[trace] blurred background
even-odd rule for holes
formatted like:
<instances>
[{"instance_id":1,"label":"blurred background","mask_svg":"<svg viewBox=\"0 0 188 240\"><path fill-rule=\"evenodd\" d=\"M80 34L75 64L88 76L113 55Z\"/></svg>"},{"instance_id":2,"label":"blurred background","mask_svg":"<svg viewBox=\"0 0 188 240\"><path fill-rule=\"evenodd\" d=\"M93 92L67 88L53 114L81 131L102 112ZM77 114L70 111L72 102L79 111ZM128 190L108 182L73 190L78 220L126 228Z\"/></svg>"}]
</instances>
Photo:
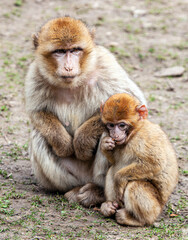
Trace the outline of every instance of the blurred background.
<instances>
[{"instance_id":1,"label":"blurred background","mask_svg":"<svg viewBox=\"0 0 188 240\"><path fill-rule=\"evenodd\" d=\"M91 1L81 0L76 1L70 0L57 0L53 1L47 0L0 0L0 7L0 180L0 204L1 222L0 239L183 239L187 232L185 226L187 211L186 207L187 193L186 187L188 172L187 166L188 138L188 16L188 0L182 0L116 0ZM85 209L78 205L68 205L62 195L45 193L36 183L33 175L28 157L28 145L30 128L29 123L24 107L24 80L29 65L33 59L34 55L31 36L48 20L55 17L59 17L69 15L83 20L91 28L96 28L95 42L108 48L116 57L118 61L131 77L140 87L144 93L148 102L150 120L161 125L169 137L177 153L180 175L179 184L171 198L162 216L154 226L142 229L121 227L113 220L104 218L98 213L91 210Z\"/></svg>"}]
</instances>

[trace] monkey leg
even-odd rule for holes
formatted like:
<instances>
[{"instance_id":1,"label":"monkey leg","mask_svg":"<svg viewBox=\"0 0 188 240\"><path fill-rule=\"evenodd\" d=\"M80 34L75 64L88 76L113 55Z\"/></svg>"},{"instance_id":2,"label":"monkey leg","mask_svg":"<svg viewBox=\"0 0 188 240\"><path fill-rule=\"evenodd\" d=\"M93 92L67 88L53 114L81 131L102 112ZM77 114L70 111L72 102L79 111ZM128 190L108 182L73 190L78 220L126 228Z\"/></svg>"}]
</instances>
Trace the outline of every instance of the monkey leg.
<instances>
[{"instance_id":1,"label":"monkey leg","mask_svg":"<svg viewBox=\"0 0 188 240\"><path fill-rule=\"evenodd\" d=\"M66 192L75 187L84 185L88 182L92 181L92 177L91 164L93 163L80 161L74 157L61 158L56 156L52 151L46 141L37 130L33 130L31 137L30 156L36 177L45 188L54 191L59 191Z\"/></svg>"},{"instance_id":2,"label":"monkey leg","mask_svg":"<svg viewBox=\"0 0 188 240\"><path fill-rule=\"evenodd\" d=\"M120 208L122 209L117 210L117 212L115 216L116 217L116 221L120 224L122 225L137 226L144 226L144 224L138 220L130 213L124 208Z\"/></svg>"},{"instance_id":3,"label":"monkey leg","mask_svg":"<svg viewBox=\"0 0 188 240\"><path fill-rule=\"evenodd\" d=\"M108 217L114 215L119 206L119 204L114 200L116 200L116 196L114 183L113 174L113 166L111 166L107 173L106 177L105 186L105 190L106 202L102 203L100 210L102 214L106 217Z\"/></svg>"},{"instance_id":4,"label":"monkey leg","mask_svg":"<svg viewBox=\"0 0 188 240\"><path fill-rule=\"evenodd\" d=\"M105 201L104 192L104 191L103 187L101 187L94 183L87 183L87 184L81 187L78 187L74 188L68 192L64 195L70 203L73 202L78 202L85 207L91 207L100 204Z\"/></svg>"},{"instance_id":5,"label":"monkey leg","mask_svg":"<svg viewBox=\"0 0 188 240\"><path fill-rule=\"evenodd\" d=\"M105 156L101 153L100 148L100 142L99 144L92 167L92 172L91 174L92 178L92 182L88 180L88 183L82 187L81 186L79 191L76 190L78 189L73 189L67 193L66 194L65 196L67 197L69 201L72 201L70 196L74 196L75 201L79 202L81 204L86 207L88 207L100 204L105 201L104 192L104 187L106 174L109 167L109 165L108 161Z\"/></svg>"},{"instance_id":6,"label":"monkey leg","mask_svg":"<svg viewBox=\"0 0 188 240\"><path fill-rule=\"evenodd\" d=\"M30 156L34 171L37 178L44 187L52 191L57 191L67 192L65 195L69 202L78 202L84 206L88 207L99 204L105 201L104 195L104 191L103 187L98 184L92 183L94 181L93 174L93 161L82 161L73 157L61 158L56 156L51 150L51 149L45 140L37 130L33 130L31 137L31 143Z\"/></svg>"},{"instance_id":7,"label":"monkey leg","mask_svg":"<svg viewBox=\"0 0 188 240\"><path fill-rule=\"evenodd\" d=\"M91 181L85 185L79 188L75 188L66 193L65 196L68 200L70 202L78 202L83 205L83 206L88 207L100 204L105 201L104 192L104 186L106 173L108 169L109 165L108 161L107 160L101 152L99 145L97 151L97 152L93 163L91 177L92 175L92 184Z\"/></svg>"},{"instance_id":8,"label":"monkey leg","mask_svg":"<svg viewBox=\"0 0 188 240\"><path fill-rule=\"evenodd\" d=\"M159 201L159 194L157 190L151 183L142 181L131 181L133 182L129 182L125 190L124 196L124 200L125 208L118 210L116 214L116 219L119 224L125 225L136 226L140 226L149 225L153 223L161 212L162 208L162 206Z\"/></svg>"},{"instance_id":9,"label":"monkey leg","mask_svg":"<svg viewBox=\"0 0 188 240\"><path fill-rule=\"evenodd\" d=\"M79 190L82 188L79 186L77 187L76 187L69 191L64 194L64 196L68 201L69 203L73 203L78 202L78 198Z\"/></svg>"},{"instance_id":10,"label":"monkey leg","mask_svg":"<svg viewBox=\"0 0 188 240\"><path fill-rule=\"evenodd\" d=\"M89 183L85 185L80 189L78 196L78 200L83 206L88 207L94 206L100 204L105 201L104 193L104 189L103 188L99 186L94 183Z\"/></svg>"}]
</instances>

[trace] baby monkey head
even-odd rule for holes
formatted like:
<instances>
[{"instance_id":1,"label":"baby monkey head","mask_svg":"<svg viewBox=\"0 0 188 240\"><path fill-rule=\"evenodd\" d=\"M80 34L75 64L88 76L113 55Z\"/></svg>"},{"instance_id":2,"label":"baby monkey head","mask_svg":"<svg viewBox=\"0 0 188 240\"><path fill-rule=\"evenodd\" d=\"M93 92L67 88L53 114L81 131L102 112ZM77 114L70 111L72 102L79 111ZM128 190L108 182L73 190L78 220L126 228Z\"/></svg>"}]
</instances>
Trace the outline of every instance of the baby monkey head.
<instances>
[{"instance_id":1,"label":"baby monkey head","mask_svg":"<svg viewBox=\"0 0 188 240\"><path fill-rule=\"evenodd\" d=\"M105 102L103 106L101 106L101 118L103 123L105 124L111 138L119 145L123 144L131 133L134 130L139 126L143 119L147 118L148 112L148 111L145 105L141 105L139 101L134 97L128 94L124 93L119 93L121 94L116 94L112 96Z\"/></svg>"}]
</instances>

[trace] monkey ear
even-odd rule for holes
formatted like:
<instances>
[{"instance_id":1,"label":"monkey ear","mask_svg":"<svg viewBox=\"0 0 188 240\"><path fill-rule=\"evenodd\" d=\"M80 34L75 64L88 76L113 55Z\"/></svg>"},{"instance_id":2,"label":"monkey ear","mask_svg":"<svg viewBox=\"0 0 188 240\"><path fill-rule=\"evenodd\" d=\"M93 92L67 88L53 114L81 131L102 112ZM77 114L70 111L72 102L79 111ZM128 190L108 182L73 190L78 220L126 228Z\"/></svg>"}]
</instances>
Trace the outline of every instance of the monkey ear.
<instances>
[{"instance_id":1,"label":"monkey ear","mask_svg":"<svg viewBox=\"0 0 188 240\"><path fill-rule=\"evenodd\" d=\"M33 42L35 49L38 47L38 34L33 34L32 36Z\"/></svg>"},{"instance_id":2,"label":"monkey ear","mask_svg":"<svg viewBox=\"0 0 188 240\"><path fill-rule=\"evenodd\" d=\"M146 106L145 105L139 105L141 106L137 106L136 109L136 110L139 114L140 120L142 119L146 119L148 115L148 110Z\"/></svg>"},{"instance_id":3,"label":"monkey ear","mask_svg":"<svg viewBox=\"0 0 188 240\"><path fill-rule=\"evenodd\" d=\"M95 34L96 30L93 26L93 28L91 28L90 33L93 40L95 38Z\"/></svg>"}]
</instances>

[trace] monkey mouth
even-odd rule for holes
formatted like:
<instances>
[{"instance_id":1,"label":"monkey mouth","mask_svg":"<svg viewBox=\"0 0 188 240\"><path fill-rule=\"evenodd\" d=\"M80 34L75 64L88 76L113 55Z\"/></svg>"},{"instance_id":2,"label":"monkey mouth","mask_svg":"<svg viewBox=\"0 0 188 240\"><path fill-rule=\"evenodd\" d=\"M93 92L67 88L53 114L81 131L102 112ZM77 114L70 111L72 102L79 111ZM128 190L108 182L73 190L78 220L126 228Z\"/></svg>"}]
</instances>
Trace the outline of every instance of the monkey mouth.
<instances>
[{"instance_id":1,"label":"monkey mouth","mask_svg":"<svg viewBox=\"0 0 188 240\"><path fill-rule=\"evenodd\" d=\"M123 138L119 139L114 139L114 140L117 145L121 145L122 144L126 141L127 137L127 133Z\"/></svg>"},{"instance_id":2,"label":"monkey mouth","mask_svg":"<svg viewBox=\"0 0 188 240\"><path fill-rule=\"evenodd\" d=\"M75 75L73 76L61 76L61 79L66 83L72 83L74 78L77 76Z\"/></svg>"},{"instance_id":3,"label":"monkey mouth","mask_svg":"<svg viewBox=\"0 0 188 240\"><path fill-rule=\"evenodd\" d=\"M77 76L75 75L73 76L61 76L61 78L66 79L71 78L75 78Z\"/></svg>"},{"instance_id":4,"label":"monkey mouth","mask_svg":"<svg viewBox=\"0 0 188 240\"><path fill-rule=\"evenodd\" d=\"M115 143L118 145L120 145L124 143L127 137L122 138L124 139L118 140L120 139L116 140L115 139Z\"/></svg>"}]
</instances>

